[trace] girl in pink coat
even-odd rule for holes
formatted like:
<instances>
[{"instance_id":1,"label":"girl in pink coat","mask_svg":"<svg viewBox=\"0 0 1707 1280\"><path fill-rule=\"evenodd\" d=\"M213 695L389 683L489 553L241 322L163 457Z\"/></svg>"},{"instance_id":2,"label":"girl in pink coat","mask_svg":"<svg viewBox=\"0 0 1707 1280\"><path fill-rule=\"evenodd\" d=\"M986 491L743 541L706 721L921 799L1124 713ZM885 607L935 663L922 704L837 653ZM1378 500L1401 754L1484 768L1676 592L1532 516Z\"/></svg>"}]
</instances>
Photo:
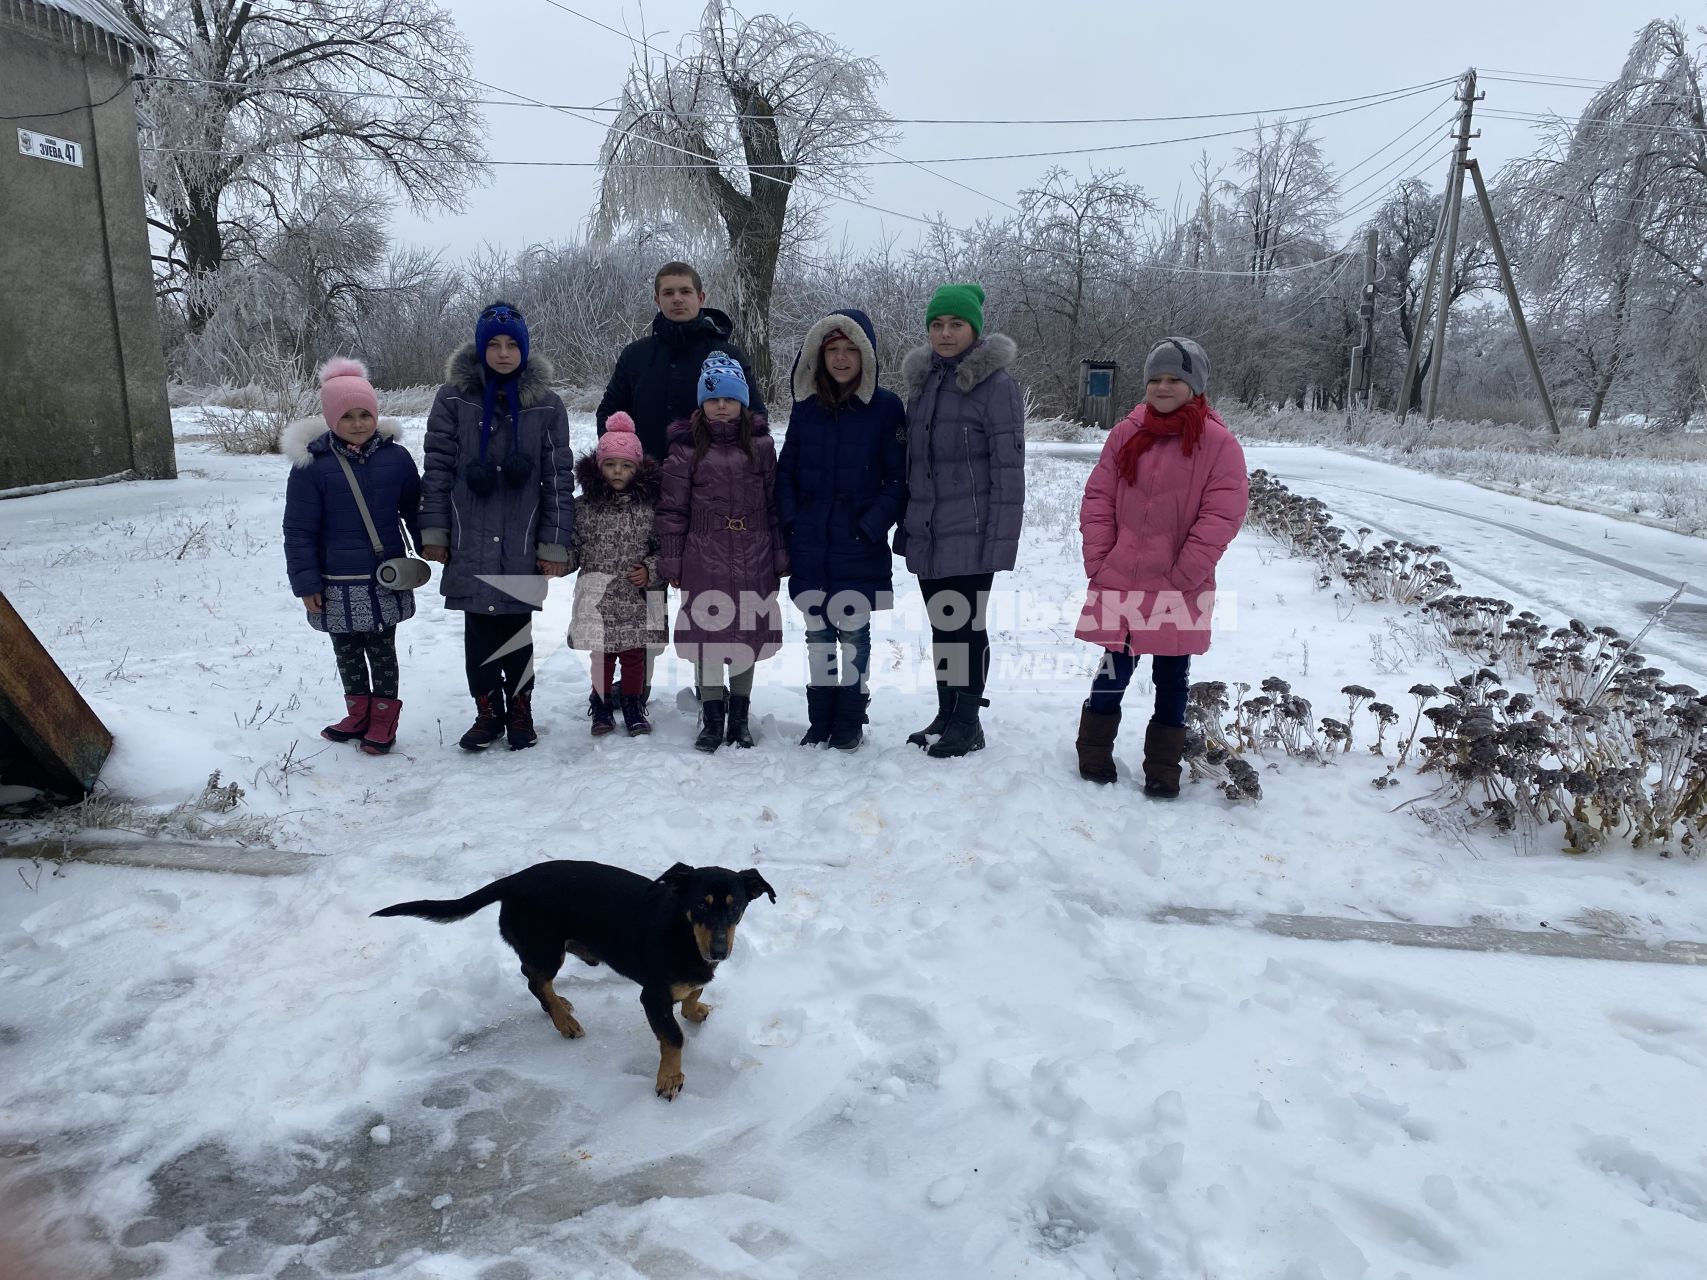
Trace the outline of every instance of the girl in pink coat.
<instances>
[{"instance_id":1,"label":"girl in pink coat","mask_svg":"<svg viewBox=\"0 0 1707 1280\"><path fill-rule=\"evenodd\" d=\"M1121 717L1121 702L1140 655L1151 655L1156 708L1146 730L1143 765L1145 794L1168 799L1179 795L1190 658L1209 649L1217 564L1242 524L1248 505L1248 480L1241 446L1205 398L1209 360L1198 343L1173 336L1157 344L1146 359L1146 398L1110 434L1085 489L1080 520L1089 593L1075 634L1107 650L1081 714L1077 748L1081 776L1103 784L1116 781L1113 747Z\"/></svg>"}]
</instances>

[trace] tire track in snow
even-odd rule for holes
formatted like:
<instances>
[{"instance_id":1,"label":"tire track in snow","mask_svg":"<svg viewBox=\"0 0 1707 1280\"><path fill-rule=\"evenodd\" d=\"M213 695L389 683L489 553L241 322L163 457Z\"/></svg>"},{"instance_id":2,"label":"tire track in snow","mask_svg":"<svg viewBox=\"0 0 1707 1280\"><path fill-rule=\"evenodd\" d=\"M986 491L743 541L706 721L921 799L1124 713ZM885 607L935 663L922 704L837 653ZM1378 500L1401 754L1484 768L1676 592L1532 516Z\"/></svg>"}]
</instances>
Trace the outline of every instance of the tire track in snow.
<instances>
[{"instance_id":1,"label":"tire track in snow","mask_svg":"<svg viewBox=\"0 0 1707 1280\"><path fill-rule=\"evenodd\" d=\"M1683 586L1685 595L1692 595L1707 601L1707 589L1698 588L1683 579L1673 579L1641 567L1517 525L1421 500L1363 489L1341 483L1302 477L1278 476L1294 484L1311 484L1354 492L1369 497L1399 502L1440 512L1491 526L1646 579L1671 590Z\"/></svg>"},{"instance_id":2,"label":"tire track in snow","mask_svg":"<svg viewBox=\"0 0 1707 1280\"><path fill-rule=\"evenodd\" d=\"M1685 594L1707 599L1707 591L1621 560L1510 523L1418 499L1295 474L1285 474L1271 466L1270 473L1300 492L1309 493L1312 486L1358 495L1382 503L1400 503L1434 511L1519 534L1526 539L1601 564L1674 591L1684 585ZM1531 581L1515 582L1510 574L1489 568L1471 552L1457 546L1446 553L1451 563L1501 587L1519 601L1531 601L1572 618L1584 610L1584 602L1560 599L1545 591L1545 577L1539 574ZM1642 651L1671 663L1674 680L1686 673L1698 680L1705 676L1697 655L1656 636L1666 633L1677 639L1688 639L1677 634L1689 629L1687 622L1680 626L1676 606L1671 615L1643 639ZM1423 545L1443 545L1439 533L1423 534L1394 524L1387 518L1358 511L1329 501L1338 513L1389 536ZM1623 605L1641 614L1643 606L1627 601Z\"/></svg>"}]
</instances>

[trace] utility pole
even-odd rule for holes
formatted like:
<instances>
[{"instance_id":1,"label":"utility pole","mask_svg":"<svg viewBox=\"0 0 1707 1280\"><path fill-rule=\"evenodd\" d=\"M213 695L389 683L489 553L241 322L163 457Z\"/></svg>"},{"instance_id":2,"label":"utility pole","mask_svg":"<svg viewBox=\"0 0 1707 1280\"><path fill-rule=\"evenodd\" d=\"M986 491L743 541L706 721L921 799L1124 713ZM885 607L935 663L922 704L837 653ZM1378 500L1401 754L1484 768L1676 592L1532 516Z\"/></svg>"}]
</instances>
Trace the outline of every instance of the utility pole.
<instances>
[{"instance_id":1,"label":"utility pole","mask_svg":"<svg viewBox=\"0 0 1707 1280\"><path fill-rule=\"evenodd\" d=\"M1442 266L1440 304L1436 319L1425 421L1432 423L1435 417L1440 381L1444 365L1446 327L1452 294L1451 288L1460 221L1464 174L1468 159L1473 107L1476 100L1476 69L1466 71L1460 98L1462 104L1457 135L1458 139L1446 192L1448 219Z\"/></svg>"},{"instance_id":2,"label":"utility pole","mask_svg":"<svg viewBox=\"0 0 1707 1280\"><path fill-rule=\"evenodd\" d=\"M1434 328L1425 416L1430 423L1435 416L1446 348L1445 343L1454 263L1466 171L1471 176L1501 276L1502 287L1551 431L1559 435L1557 418L1523 313L1521 302L1478 162L1469 156L1469 142L1476 134L1471 129L1474 103L1484 96L1476 93L1477 71L1471 67L1462 79L1459 99L1462 104L1455 136L1457 140L1445 186L1442 209L1413 332L1397 411L1401 423L1409 413L1411 388L1419 366L1423 336L1432 314ZM1439 310L1432 311L1438 270Z\"/></svg>"},{"instance_id":3,"label":"utility pole","mask_svg":"<svg viewBox=\"0 0 1707 1280\"><path fill-rule=\"evenodd\" d=\"M1346 426L1350 429L1359 395L1363 398L1363 410L1368 411L1372 394L1375 323L1375 293L1378 247L1378 233L1371 228L1366 234L1363 287L1359 307L1359 341L1352 351L1346 396Z\"/></svg>"}]
</instances>

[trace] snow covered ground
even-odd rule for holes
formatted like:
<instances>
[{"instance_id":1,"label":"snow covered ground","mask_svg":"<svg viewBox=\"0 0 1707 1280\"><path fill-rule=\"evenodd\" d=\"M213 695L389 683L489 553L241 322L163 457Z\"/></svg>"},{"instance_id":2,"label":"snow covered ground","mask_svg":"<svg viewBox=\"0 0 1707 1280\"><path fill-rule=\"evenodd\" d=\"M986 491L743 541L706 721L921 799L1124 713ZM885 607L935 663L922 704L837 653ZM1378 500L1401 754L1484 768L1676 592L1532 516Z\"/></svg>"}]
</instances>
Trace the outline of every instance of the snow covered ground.
<instances>
[{"instance_id":1,"label":"snow covered ground","mask_svg":"<svg viewBox=\"0 0 1707 1280\"><path fill-rule=\"evenodd\" d=\"M192 798L216 768L247 791L244 810L277 820L277 844L317 855L308 873L273 879L90 866L6 869L0 901L0 1257L53 1248L41 1276L445 1277L1143 1277L1154 1280L1333 1280L1447 1277L1694 1280L1707 1253L1707 973L1679 967L1307 942L1147 919L1167 905L1535 929L1618 928L1636 937L1707 937L1701 866L1619 848L1578 860L1476 831L1455 840L1392 808L1432 784L1371 789L1380 765L1359 748L1330 766L1274 761L1261 805L1234 807L1201 784L1170 806L1077 779L1071 742L1094 654L1070 636L1082 591L1075 513L1088 458L1036 450L1020 568L998 609L987 750L963 761L933 762L901 740L931 715L917 595L879 627L871 737L854 757L796 748L804 723L800 642L760 671L757 750L700 756L668 693L651 740L588 737L583 656L542 646L536 750L468 758L453 745L465 722L460 621L428 597L403 633L404 710L398 753L377 761L316 738L339 704L328 644L301 621L278 551L283 461L224 456L186 439L178 481L63 492L0 504L0 582L119 739L105 779L115 792L161 806ZM572 962L559 982L589 1034L563 1041L527 994L490 911L447 928L366 914L405 897L450 897L550 856L596 858L654 874L676 860L762 869L780 902L755 902L685 1051L686 1090L671 1104L652 1096L656 1049L630 983ZM1342 511L1441 543L1460 574L1556 621L1562 608L1625 628L1662 587L1570 549L1698 580L1703 543L1485 493L1317 450L1252 450L1252 458ZM1446 670L1413 617L1365 605L1346 613L1258 534L1235 542L1220 577L1239 599L1197 679L1285 678L1330 715L1349 681L1396 699ZM1705 680L1700 633L1684 621L1648 649L1675 679ZM536 634L562 635L568 591L556 592ZM1545 533L1552 544L1493 529L1476 514ZM1117 754L1133 765L1141 733L1128 729Z\"/></svg>"}]
</instances>

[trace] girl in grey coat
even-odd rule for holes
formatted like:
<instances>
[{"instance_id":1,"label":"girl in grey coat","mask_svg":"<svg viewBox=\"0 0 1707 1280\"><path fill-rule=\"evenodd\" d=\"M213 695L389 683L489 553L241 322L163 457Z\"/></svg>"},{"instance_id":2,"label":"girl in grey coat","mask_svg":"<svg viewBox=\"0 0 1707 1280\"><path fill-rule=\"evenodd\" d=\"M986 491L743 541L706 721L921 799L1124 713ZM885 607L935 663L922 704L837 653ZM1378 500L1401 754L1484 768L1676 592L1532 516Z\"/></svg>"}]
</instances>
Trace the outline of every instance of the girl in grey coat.
<instances>
[{"instance_id":1,"label":"girl in grey coat","mask_svg":"<svg viewBox=\"0 0 1707 1280\"><path fill-rule=\"evenodd\" d=\"M458 745L477 752L506 735L511 749L531 747L537 740L531 712L532 656L531 617L544 603L548 580L566 573L574 525L574 466L564 405L549 388L550 366L542 357L529 358L528 329L520 311L500 300L484 310L476 322L475 340L452 355L427 423L421 509L423 556L446 565L440 583L447 607L465 613L465 661L469 690L477 705L476 719Z\"/></svg>"},{"instance_id":2,"label":"girl in grey coat","mask_svg":"<svg viewBox=\"0 0 1707 1280\"><path fill-rule=\"evenodd\" d=\"M908 739L938 758L958 756L985 746L980 720L989 660L985 613L994 574L1015 566L1024 510L1024 410L1021 389L1007 370L1018 350L1003 334L983 334L983 289L974 283L940 286L927 306L928 344L909 353L901 365L907 398L907 508L895 545L919 580L931 621L938 700L937 718Z\"/></svg>"}]
</instances>

